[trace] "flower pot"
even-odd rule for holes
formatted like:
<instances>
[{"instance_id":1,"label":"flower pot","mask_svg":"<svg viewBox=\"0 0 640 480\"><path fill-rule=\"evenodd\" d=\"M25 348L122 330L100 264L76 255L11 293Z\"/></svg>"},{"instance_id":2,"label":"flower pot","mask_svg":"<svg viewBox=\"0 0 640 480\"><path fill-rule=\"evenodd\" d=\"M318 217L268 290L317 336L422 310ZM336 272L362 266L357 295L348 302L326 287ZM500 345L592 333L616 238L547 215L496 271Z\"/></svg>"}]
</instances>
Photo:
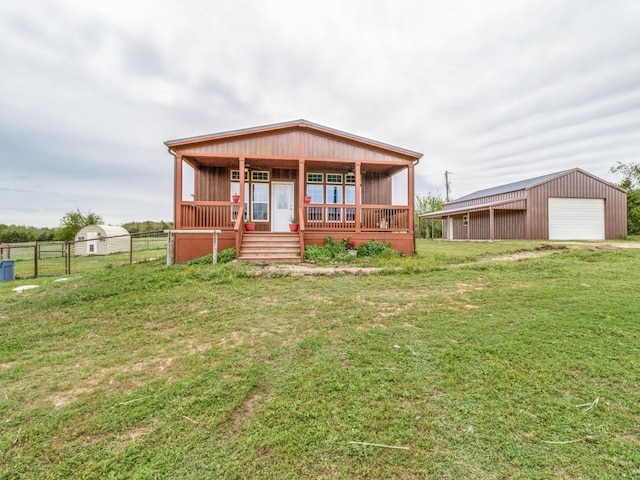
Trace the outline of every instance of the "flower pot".
<instances>
[{"instance_id":1,"label":"flower pot","mask_svg":"<svg viewBox=\"0 0 640 480\"><path fill-rule=\"evenodd\" d=\"M233 194L232 197L232 201L235 203L239 202L239 198L240 198L239 194Z\"/></svg>"},{"instance_id":2,"label":"flower pot","mask_svg":"<svg viewBox=\"0 0 640 480\"><path fill-rule=\"evenodd\" d=\"M295 223L290 223L289 226L291 232L296 232L298 231L299 225Z\"/></svg>"},{"instance_id":3,"label":"flower pot","mask_svg":"<svg viewBox=\"0 0 640 480\"><path fill-rule=\"evenodd\" d=\"M308 196L308 195L304 197L304 203L310 203L311 201L311 196Z\"/></svg>"},{"instance_id":4,"label":"flower pot","mask_svg":"<svg viewBox=\"0 0 640 480\"><path fill-rule=\"evenodd\" d=\"M246 232L247 231L254 231L255 229L255 224L253 223L245 223Z\"/></svg>"}]
</instances>

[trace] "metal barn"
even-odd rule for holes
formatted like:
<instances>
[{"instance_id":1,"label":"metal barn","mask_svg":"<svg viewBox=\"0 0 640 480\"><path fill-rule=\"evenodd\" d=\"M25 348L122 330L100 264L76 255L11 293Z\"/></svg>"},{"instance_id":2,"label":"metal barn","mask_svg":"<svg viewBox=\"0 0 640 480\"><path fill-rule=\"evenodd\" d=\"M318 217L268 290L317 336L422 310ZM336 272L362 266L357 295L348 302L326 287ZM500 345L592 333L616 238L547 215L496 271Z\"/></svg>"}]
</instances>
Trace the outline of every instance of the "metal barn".
<instances>
[{"instance_id":1,"label":"metal barn","mask_svg":"<svg viewBox=\"0 0 640 480\"><path fill-rule=\"evenodd\" d=\"M422 219L443 218L443 238L449 240L539 239L560 240L598 240L623 238L627 233L626 191L619 187L578 168L572 169L478 191L443 205L443 210L421 215Z\"/></svg>"},{"instance_id":2,"label":"metal barn","mask_svg":"<svg viewBox=\"0 0 640 480\"><path fill-rule=\"evenodd\" d=\"M125 228L118 226L96 225L89 225L81 229L75 236L74 251L75 255L81 256L92 255L105 255L122 252L129 252L131 239L129 233Z\"/></svg>"}]
</instances>

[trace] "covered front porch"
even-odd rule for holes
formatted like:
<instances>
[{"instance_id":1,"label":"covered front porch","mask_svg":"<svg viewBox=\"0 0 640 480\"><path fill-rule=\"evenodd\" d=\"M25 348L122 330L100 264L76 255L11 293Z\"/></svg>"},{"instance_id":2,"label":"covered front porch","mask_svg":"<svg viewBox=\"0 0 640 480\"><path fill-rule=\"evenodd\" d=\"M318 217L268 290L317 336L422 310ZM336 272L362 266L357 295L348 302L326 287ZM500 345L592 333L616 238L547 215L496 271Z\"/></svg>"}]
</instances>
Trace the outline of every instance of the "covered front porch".
<instances>
[{"instance_id":1,"label":"covered front porch","mask_svg":"<svg viewBox=\"0 0 640 480\"><path fill-rule=\"evenodd\" d=\"M252 129L213 136L191 138L167 143L175 159L174 221L177 230L193 230L212 229L221 230L220 248L235 247L237 256L241 254L244 236L259 233L295 232L298 238L300 260L304 255L304 244L321 244L328 235L338 239L349 237L358 244L368 240L390 241L395 248L407 254L413 254L413 226L414 166L422 155L370 141L344 134L338 140L336 131L302 121L294 124L280 124L279 128L258 131ZM202 253L197 235L176 238L176 261L185 261ZM228 144L231 136L233 147Z\"/></svg>"}]
</instances>

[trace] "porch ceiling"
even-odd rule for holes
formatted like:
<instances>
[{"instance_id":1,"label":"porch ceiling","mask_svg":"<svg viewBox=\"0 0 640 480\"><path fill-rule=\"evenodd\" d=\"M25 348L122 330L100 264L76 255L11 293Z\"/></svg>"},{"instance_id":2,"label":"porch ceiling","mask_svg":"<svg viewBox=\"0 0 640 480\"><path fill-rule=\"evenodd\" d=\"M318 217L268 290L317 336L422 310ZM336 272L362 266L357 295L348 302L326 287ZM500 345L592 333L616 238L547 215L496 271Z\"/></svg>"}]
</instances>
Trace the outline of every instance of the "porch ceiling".
<instances>
[{"instance_id":1,"label":"porch ceiling","mask_svg":"<svg viewBox=\"0 0 640 480\"><path fill-rule=\"evenodd\" d=\"M239 160L237 157L185 156L184 160L194 168L203 167L223 167L238 168L239 164ZM288 168L298 170L299 160L296 158L257 158L246 157L245 164L253 169ZM319 170L322 171L342 171L344 172L355 171L355 161L351 160L305 160L305 171ZM392 175L408 167L406 164L393 163L393 164L376 161L367 162L362 160L361 165L361 169L362 173L369 172L386 173Z\"/></svg>"}]
</instances>

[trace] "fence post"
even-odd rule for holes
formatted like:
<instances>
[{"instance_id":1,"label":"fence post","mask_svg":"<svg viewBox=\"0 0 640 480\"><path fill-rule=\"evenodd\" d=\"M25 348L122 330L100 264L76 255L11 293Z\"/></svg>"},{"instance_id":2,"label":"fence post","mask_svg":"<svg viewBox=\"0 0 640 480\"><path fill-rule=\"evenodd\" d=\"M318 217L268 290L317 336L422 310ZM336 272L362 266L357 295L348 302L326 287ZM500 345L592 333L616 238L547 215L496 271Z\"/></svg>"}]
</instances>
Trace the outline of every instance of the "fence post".
<instances>
[{"instance_id":1,"label":"fence post","mask_svg":"<svg viewBox=\"0 0 640 480\"><path fill-rule=\"evenodd\" d=\"M66 270L66 274L69 275L71 274L71 242L66 242Z\"/></svg>"},{"instance_id":2,"label":"fence post","mask_svg":"<svg viewBox=\"0 0 640 480\"><path fill-rule=\"evenodd\" d=\"M175 241L173 233L169 231L168 233L167 246L167 258L166 265L169 266L173 264L174 262L174 241Z\"/></svg>"},{"instance_id":3,"label":"fence post","mask_svg":"<svg viewBox=\"0 0 640 480\"><path fill-rule=\"evenodd\" d=\"M129 235L129 260L131 266L133 263L133 235Z\"/></svg>"},{"instance_id":4,"label":"fence post","mask_svg":"<svg viewBox=\"0 0 640 480\"><path fill-rule=\"evenodd\" d=\"M212 262L214 265L217 264L218 248L218 232L214 230L213 237L213 243L212 258Z\"/></svg>"},{"instance_id":5,"label":"fence post","mask_svg":"<svg viewBox=\"0 0 640 480\"><path fill-rule=\"evenodd\" d=\"M34 246L34 277L37 278L38 276L38 247L37 242Z\"/></svg>"}]
</instances>

